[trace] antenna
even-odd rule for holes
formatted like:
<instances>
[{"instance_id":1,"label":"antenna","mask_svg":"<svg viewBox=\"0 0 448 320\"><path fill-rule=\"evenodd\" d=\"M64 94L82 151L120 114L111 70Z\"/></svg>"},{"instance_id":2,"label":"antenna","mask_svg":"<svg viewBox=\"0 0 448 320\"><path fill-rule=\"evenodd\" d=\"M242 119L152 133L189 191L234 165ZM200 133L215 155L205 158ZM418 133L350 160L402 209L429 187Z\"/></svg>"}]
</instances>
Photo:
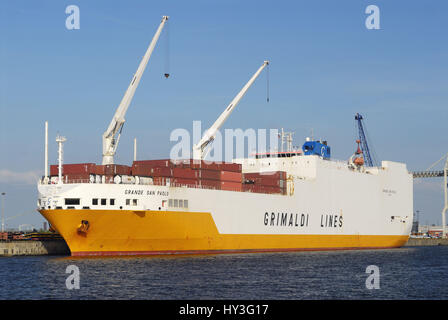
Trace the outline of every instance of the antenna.
<instances>
[{"instance_id":1,"label":"antenna","mask_svg":"<svg viewBox=\"0 0 448 320\"><path fill-rule=\"evenodd\" d=\"M138 160L137 159L137 140L138 139L134 138L134 161Z\"/></svg>"},{"instance_id":2,"label":"antenna","mask_svg":"<svg viewBox=\"0 0 448 320\"><path fill-rule=\"evenodd\" d=\"M45 166L44 175L45 175L44 179L44 183L48 183L48 121L46 121L45 124Z\"/></svg>"},{"instance_id":3,"label":"antenna","mask_svg":"<svg viewBox=\"0 0 448 320\"><path fill-rule=\"evenodd\" d=\"M63 144L67 139L64 137L59 135L56 137L56 141L58 144L58 161L59 165L58 170L58 184L62 184L62 180L63 156Z\"/></svg>"}]
</instances>

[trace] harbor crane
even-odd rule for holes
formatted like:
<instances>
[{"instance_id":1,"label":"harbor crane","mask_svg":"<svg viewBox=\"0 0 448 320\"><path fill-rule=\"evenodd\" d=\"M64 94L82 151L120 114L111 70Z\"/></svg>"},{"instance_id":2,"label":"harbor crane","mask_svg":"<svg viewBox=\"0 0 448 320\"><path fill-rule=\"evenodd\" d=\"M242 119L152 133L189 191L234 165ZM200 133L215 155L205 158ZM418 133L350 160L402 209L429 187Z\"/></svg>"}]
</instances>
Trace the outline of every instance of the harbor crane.
<instances>
[{"instance_id":1,"label":"harbor crane","mask_svg":"<svg viewBox=\"0 0 448 320\"><path fill-rule=\"evenodd\" d=\"M205 158L209 150L207 147L215 138L218 131L226 120L230 115L245 94L265 67L269 65L269 61L264 61L262 65L231 102L210 128L207 130L199 142L193 146L193 159L197 160L201 160Z\"/></svg>"},{"instance_id":2,"label":"harbor crane","mask_svg":"<svg viewBox=\"0 0 448 320\"><path fill-rule=\"evenodd\" d=\"M169 17L164 15L160 24L144 56L141 61L139 66L131 81L131 82L122 99L117 109L109 126L103 135L102 140L103 146L102 163L103 165L114 164L114 155L115 155L125 120L125 115L132 100L141 78L146 67L157 42L164 26Z\"/></svg>"},{"instance_id":3,"label":"harbor crane","mask_svg":"<svg viewBox=\"0 0 448 320\"><path fill-rule=\"evenodd\" d=\"M425 178L444 177L443 190L444 188L444 206L442 210L442 237L446 239L446 213L448 210L448 177L447 179L448 173L448 153L441 158L424 171L418 171L412 172L413 178ZM444 170L432 170L440 161L445 160Z\"/></svg>"},{"instance_id":4,"label":"harbor crane","mask_svg":"<svg viewBox=\"0 0 448 320\"><path fill-rule=\"evenodd\" d=\"M364 125L363 124L363 117L358 112L355 116L355 120L357 121L358 127L360 144L363 156L365 161L365 165L371 167L376 166L376 164L372 156L367 142Z\"/></svg>"}]
</instances>

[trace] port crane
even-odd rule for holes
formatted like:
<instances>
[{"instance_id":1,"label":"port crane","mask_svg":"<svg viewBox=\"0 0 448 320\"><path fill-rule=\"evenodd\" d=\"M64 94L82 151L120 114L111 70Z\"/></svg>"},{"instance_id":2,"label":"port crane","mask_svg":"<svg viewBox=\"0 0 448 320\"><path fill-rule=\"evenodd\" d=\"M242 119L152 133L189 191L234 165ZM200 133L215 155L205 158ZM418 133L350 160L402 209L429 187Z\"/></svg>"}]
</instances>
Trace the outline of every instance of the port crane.
<instances>
[{"instance_id":1,"label":"port crane","mask_svg":"<svg viewBox=\"0 0 448 320\"><path fill-rule=\"evenodd\" d=\"M358 127L360 144L362 152L364 159L365 165L371 167L376 166L376 164L372 156L369 148L368 145L365 133L365 129L363 123L363 117L358 112L355 116L355 120L357 121Z\"/></svg>"},{"instance_id":2,"label":"port crane","mask_svg":"<svg viewBox=\"0 0 448 320\"><path fill-rule=\"evenodd\" d=\"M103 165L114 164L114 158L125 121L125 115L132 100L141 78L146 67L157 42L164 26L169 17L164 15L160 24L143 58L142 59L138 68L132 79L130 84L121 101L107 129L104 133L102 139L103 146L102 163Z\"/></svg>"},{"instance_id":3,"label":"port crane","mask_svg":"<svg viewBox=\"0 0 448 320\"><path fill-rule=\"evenodd\" d=\"M441 158L429 167L424 171L416 171L412 172L413 178L425 178L444 177L443 190L444 188L444 206L442 210L442 237L446 239L446 213L448 210L448 157L448 153ZM432 170L440 161L445 160L445 164L443 170Z\"/></svg>"},{"instance_id":4,"label":"port crane","mask_svg":"<svg viewBox=\"0 0 448 320\"><path fill-rule=\"evenodd\" d=\"M226 120L230 115L245 94L265 67L269 65L269 61L264 61L262 65L231 102L210 128L207 130L199 142L193 146L193 159L197 160L201 160L205 158L209 150L207 147L215 138L218 131Z\"/></svg>"}]
</instances>

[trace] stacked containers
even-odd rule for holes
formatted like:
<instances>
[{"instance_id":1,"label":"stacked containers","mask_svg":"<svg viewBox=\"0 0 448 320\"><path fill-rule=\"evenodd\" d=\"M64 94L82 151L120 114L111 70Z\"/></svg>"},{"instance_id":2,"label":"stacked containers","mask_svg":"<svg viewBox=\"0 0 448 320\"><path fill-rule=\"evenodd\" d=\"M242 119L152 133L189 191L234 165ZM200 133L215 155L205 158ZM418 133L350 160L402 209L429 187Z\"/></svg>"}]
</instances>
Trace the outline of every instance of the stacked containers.
<instances>
[{"instance_id":1,"label":"stacked containers","mask_svg":"<svg viewBox=\"0 0 448 320\"><path fill-rule=\"evenodd\" d=\"M108 165L97 165L93 163L82 163L80 164L63 164L62 173L64 182L92 182L113 183L114 177L117 175L125 176L131 174L131 167L124 165L118 165L114 164ZM50 176L57 177L59 173L59 169L58 165L50 165Z\"/></svg>"},{"instance_id":2,"label":"stacked containers","mask_svg":"<svg viewBox=\"0 0 448 320\"><path fill-rule=\"evenodd\" d=\"M243 191L255 192L260 193L273 193L286 194L287 190L287 186L286 179L287 179L286 172L282 171L270 171L272 172L252 173L245 173L243 181Z\"/></svg>"},{"instance_id":3,"label":"stacked containers","mask_svg":"<svg viewBox=\"0 0 448 320\"><path fill-rule=\"evenodd\" d=\"M95 174L95 170L96 166L94 163L82 163L80 164L63 164L62 168L62 172L63 178L65 182L90 182L90 175ZM50 176L57 177L59 173L59 165L50 165Z\"/></svg>"},{"instance_id":4,"label":"stacked containers","mask_svg":"<svg viewBox=\"0 0 448 320\"><path fill-rule=\"evenodd\" d=\"M169 178L172 185L177 185L194 187L198 186L206 188L223 190L242 191L242 180L241 165L239 164L220 162L209 162L190 159L178 160L162 159L164 160L156 160L134 161L132 168L132 175L151 177L154 179L154 184L158 184L165 185Z\"/></svg>"}]
</instances>

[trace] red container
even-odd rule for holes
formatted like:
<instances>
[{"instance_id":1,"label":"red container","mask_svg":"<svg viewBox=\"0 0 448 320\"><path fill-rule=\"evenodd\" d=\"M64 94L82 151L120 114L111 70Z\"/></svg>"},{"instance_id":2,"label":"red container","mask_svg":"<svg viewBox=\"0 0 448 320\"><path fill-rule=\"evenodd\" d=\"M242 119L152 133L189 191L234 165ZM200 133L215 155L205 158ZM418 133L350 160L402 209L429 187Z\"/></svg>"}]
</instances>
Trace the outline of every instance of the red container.
<instances>
[{"instance_id":1,"label":"red container","mask_svg":"<svg viewBox=\"0 0 448 320\"><path fill-rule=\"evenodd\" d=\"M157 167L170 167L174 166L170 159L161 159L157 160L146 160L134 161L132 167L144 167L148 168Z\"/></svg>"},{"instance_id":2,"label":"red container","mask_svg":"<svg viewBox=\"0 0 448 320\"><path fill-rule=\"evenodd\" d=\"M179 178L196 179L198 175L198 170L194 170L189 168L181 168L175 167L177 168L173 168L173 177L175 178Z\"/></svg>"},{"instance_id":3,"label":"red container","mask_svg":"<svg viewBox=\"0 0 448 320\"><path fill-rule=\"evenodd\" d=\"M211 180L220 180L220 171L205 169L196 170L198 171L198 176L200 179Z\"/></svg>"},{"instance_id":4,"label":"red container","mask_svg":"<svg viewBox=\"0 0 448 320\"><path fill-rule=\"evenodd\" d=\"M97 165L95 169L95 174L104 175L130 175L131 173L131 167L124 165L120 165L113 164L109 165Z\"/></svg>"},{"instance_id":5,"label":"red container","mask_svg":"<svg viewBox=\"0 0 448 320\"><path fill-rule=\"evenodd\" d=\"M199 180L199 185L205 187L205 188L214 189L220 189L221 185L220 184L221 182L217 180L212 180L203 179Z\"/></svg>"},{"instance_id":6,"label":"red container","mask_svg":"<svg viewBox=\"0 0 448 320\"><path fill-rule=\"evenodd\" d=\"M160 176L158 177L153 177L153 181L154 185L160 185L165 186L168 178L164 177L160 177Z\"/></svg>"},{"instance_id":7,"label":"red container","mask_svg":"<svg viewBox=\"0 0 448 320\"><path fill-rule=\"evenodd\" d=\"M225 181L237 182L241 184L242 180L242 176L241 172L223 171L221 171L220 176L220 180Z\"/></svg>"},{"instance_id":8,"label":"red container","mask_svg":"<svg viewBox=\"0 0 448 320\"><path fill-rule=\"evenodd\" d=\"M283 180L273 179L256 179L255 182L256 185L269 186L276 187L280 187Z\"/></svg>"},{"instance_id":9,"label":"red container","mask_svg":"<svg viewBox=\"0 0 448 320\"><path fill-rule=\"evenodd\" d=\"M142 176L147 177L151 176L151 168L135 167L134 166L131 170L131 174L134 176Z\"/></svg>"},{"instance_id":10,"label":"red container","mask_svg":"<svg viewBox=\"0 0 448 320\"><path fill-rule=\"evenodd\" d=\"M221 185L220 186L221 190L238 191L242 191L242 184L238 182L221 181Z\"/></svg>"},{"instance_id":11,"label":"red container","mask_svg":"<svg viewBox=\"0 0 448 320\"><path fill-rule=\"evenodd\" d=\"M238 172L226 171L221 171L205 169L200 169L202 170L196 170L198 171L198 175L201 179L216 180L228 181L241 183L242 179L242 174Z\"/></svg>"},{"instance_id":12,"label":"red container","mask_svg":"<svg viewBox=\"0 0 448 320\"><path fill-rule=\"evenodd\" d=\"M173 178L172 180L172 184L175 185L180 185L191 186L193 187L198 185L199 183L200 182L196 179L177 178Z\"/></svg>"},{"instance_id":13,"label":"red container","mask_svg":"<svg viewBox=\"0 0 448 320\"><path fill-rule=\"evenodd\" d=\"M150 169L151 176L155 177L159 176L166 177L172 177L173 173L173 169L169 167L155 167Z\"/></svg>"},{"instance_id":14,"label":"red container","mask_svg":"<svg viewBox=\"0 0 448 320\"><path fill-rule=\"evenodd\" d=\"M241 172L241 164L230 163L220 162L203 161L195 160L191 159L190 162L192 168L197 169L202 169L220 171L224 171Z\"/></svg>"},{"instance_id":15,"label":"red container","mask_svg":"<svg viewBox=\"0 0 448 320\"><path fill-rule=\"evenodd\" d=\"M63 164L63 168L62 173L65 174L75 174L92 173L92 175L95 171L95 166L97 166L93 163L83 163L79 164ZM59 166L57 165L51 165L50 168L50 174L51 176L55 176L59 174Z\"/></svg>"},{"instance_id":16,"label":"red container","mask_svg":"<svg viewBox=\"0 0 448 320\"><path fill-rule=\"evenodd\" d=\"M104 175L105 173L105 166L103 165L96 165L94 172L94 174L99 175Z\"/></svg>"},{"instance_id":17,"label":"red container","mask_svg":"<svg viewBox=\"0 0 448 320\"><path fill-rule=\"evenodd\" d=\"M89 183L90 181L90 174L85 174L85 173L83 174L65 174L62 179L63 182L70 183Z\"/></svg>"},{"instance_id":18,"label":"red container","mask_svg":"<svg viewBox=\"0 0 448 320\"><path fill-rule=\"evenodd\" d=\"M245 179L259 178L266 179L271 179L286 180L286 172L284 171L273 171L269 172L265 172L249 173L244 173L243 175Z\"/></svg>"},{"instance_id":19,"label":"red container","mask_svg":"<svg viewBox=\"0 0 448 320\"><path fill-rule=\"evenodd\" d=\"M202 160L186 159L179 159L175 160L167 159L163 159L159 160L146 160L134 161L132 167L133 171L138 168L166 167L177 168L184 168L203 169L220 171L224 171L241 172L241 164L230 163L222 162L211 162Z\"/></svg>"},{"instance_id":20,"label":"red container","mask_svg":"<svg viewBox=\"0 0 448 320\"><path fill-rule=\"evenodd\" d=\"M177 160L171 160L172 163L174 167L179 168L191 168L191 159L179 159Z\"/></svg>"},{"instance_id":21,"label":"red container","mask_svg":"<svg viewBox=\"0 0 448 320\"><path fill-rule=\"evenodd\" d=\"M242 187L242 191L258 193L275 194L285 194L285 189L283 188L278 187L266 186L250 184L243 184Z\"/></svg>"}]
</instances>

